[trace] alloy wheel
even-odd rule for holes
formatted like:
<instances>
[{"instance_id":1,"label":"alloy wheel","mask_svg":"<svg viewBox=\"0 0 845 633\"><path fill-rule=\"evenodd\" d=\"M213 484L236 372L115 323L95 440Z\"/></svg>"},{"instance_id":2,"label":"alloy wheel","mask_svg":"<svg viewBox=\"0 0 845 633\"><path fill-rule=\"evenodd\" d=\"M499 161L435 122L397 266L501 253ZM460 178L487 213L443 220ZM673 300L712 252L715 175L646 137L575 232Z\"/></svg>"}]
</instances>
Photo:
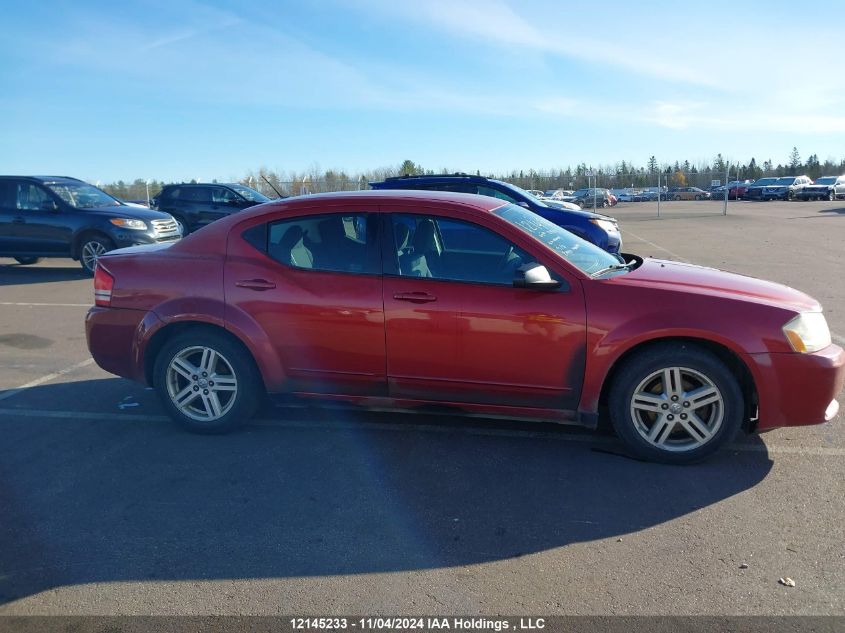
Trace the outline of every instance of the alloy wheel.
<instances>
[{"instance_id":1,"label":"alloy wheel","mask_svg":"<svg viewBox=\"0 0 845 633\"><path fill-rule=\"evenodd\" d=\"M684 367L668 367L650 373L635 389L630 404L630 414L637 432L650 444L664 451L683 452L697 449L711 440L721 427L725 411L724 398L715 383L703 373Z\"/></svg>"},{"instance_id":2,"label":"alloy wheel","mask_svg":"<svg viewBox=\"0 0 845 633\"><path fill-rule=\"evenodd\" d=\"M224 356L212 348L201 346L193 346L182 350L171 359L166 371L166 382L167 392L174 406L184 415L194 420L202 422L212 422L221 418L231 410L235 403L238 391L238 381L231 364Z\"/></svg>"},{"instance_id":3,"label":"alloy wheel","mask_svg":"<svg viewBox=\"0 0 845 633\"><path fill-rule=\"evenodd\" d=\"M91 240L83 245L80 253L83 266L88 270L92 272L95 270L98 258L107 252L106 246L98 240Z\"/></svg>"}]
</instances>

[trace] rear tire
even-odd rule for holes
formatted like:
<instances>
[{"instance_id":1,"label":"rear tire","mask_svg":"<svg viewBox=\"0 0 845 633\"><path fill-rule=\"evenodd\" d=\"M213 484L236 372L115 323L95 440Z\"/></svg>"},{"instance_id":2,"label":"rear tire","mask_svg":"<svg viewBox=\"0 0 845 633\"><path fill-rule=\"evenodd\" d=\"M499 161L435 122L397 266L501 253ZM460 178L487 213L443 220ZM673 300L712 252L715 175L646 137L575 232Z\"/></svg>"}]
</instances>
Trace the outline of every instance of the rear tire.
<instances>
[{"instance_id":1,"label":"rear tire","mask_svg":"<svg viewBox=\"0 0 845 633\"><path fill-rule=\"evenodd\" d=\"M609 401L611 421L616 432L631 453L642 459L672 464L686 464L704 459L732 440L741 426L744 412L744 400L737 379L717 356L704 349L681 342L656 345L630 358L618 371L611 386Z\"/></svg>"},{"instance_id":2,"label":"rear tire","mask_svg":"<svg viewBox=\"0 0 845 633\"><path fill-rule=\"evenodd\" d=\"M21 265L32 265L38 263L42 259L37 257L17 257L13 258Z\"/></svg>"},{"instance_id":3,"label":"rear tire","mask_svg":"<svg viewBox=\"0 0 845 633\"><path fill-rule=\"evenodd\" d=\"M210 329L200 327L175 336L164 345L155 360L153 376L154 386L168 414L189 431L204 434L218 434L230 431L252 417L261 401L263 386L262 379L251 355L240 343L225 335Z\"/></svg>"},{"instance_id":4,"label":"rear tire","mask_svg":"<svg viewBox=\"0 0 845 633\"><path fill-rule=\"evenodd\" d=\"M96 234L85 235L80 242L78 254L79 254L79 261L84 271L93 277L96 267L96 263L100 256L115 248L114 243L108 238L102 235Z\"/></svg>"}]
</instances>

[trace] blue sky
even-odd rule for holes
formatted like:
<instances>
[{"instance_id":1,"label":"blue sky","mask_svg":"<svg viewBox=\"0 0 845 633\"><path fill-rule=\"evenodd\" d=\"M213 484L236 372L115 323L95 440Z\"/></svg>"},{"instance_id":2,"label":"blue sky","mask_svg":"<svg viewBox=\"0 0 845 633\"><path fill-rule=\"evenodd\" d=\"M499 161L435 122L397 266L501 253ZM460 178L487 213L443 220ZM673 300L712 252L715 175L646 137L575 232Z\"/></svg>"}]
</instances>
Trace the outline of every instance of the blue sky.
<instances>
[{"instance_id":1,"label":"blue sky","mask_svg":"<svg viewBox=\"0 0 845 633\"><path fill-rule=\"evenodd\" d=\"M495 172L629 161L642 166L652 154L662 161L712 159L718 152L732 159L786 162L791 148L839 160L845 156L845 84L840 76L845 50L839 1L817 2L810 9L786 2L637 3L481 0L423 0L417 3L392 0L239 1L63 2L4 2L0 31L0 173L59 173L101 182L133 178L227 180L263 166L278 171L305 171L315 166L356 171L397 164L407 158L433 169Z\"/></svg>"}]
</instances>

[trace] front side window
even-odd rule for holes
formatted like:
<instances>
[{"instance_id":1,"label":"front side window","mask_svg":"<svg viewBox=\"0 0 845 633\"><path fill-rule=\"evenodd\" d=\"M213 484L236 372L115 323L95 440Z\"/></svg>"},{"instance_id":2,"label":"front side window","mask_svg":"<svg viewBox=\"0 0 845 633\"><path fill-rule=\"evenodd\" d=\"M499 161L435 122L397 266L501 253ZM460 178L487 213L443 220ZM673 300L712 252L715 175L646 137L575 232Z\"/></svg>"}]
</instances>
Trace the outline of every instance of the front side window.
<instances>
[{"instance_id":1,"label":"front side window","mask_svg":"<svg viewBox=\"0 0 845 633\"><path fill-rule=\"evenodd\" d=\"M53 206L53 202L48 193L36 185L29 183L20 183L17 187L17 193L16 208L20 210L44 210Z\"/></svg>"},{"instance_id":2,"label":"front side window","mask_svg":"<svg viewBox=\"0 0 845 633\"><path fill-rule=\"evenodd\" d=\"M218 204L229 204L239 200L238 196L230 190L220 187L215 187L211 189L212 202Z\"/></svg>"},{"instance_id":3,"label":"front side window","mask_svg":"<svg viewBox=\"0 0 845 633\"><path fill-rule=\"evenodd\" d=\"M371 214L350 212L307 216L274 222L269 225L268 233L267 254L273 259L285 265L301 269L367 274L381 274L380 255L378 243L377 217Z\"/></svg>"},{"instance_id":4,"label":"front side window","mask_svg":"<svg viewBox=\"0 0 845 633\"><path fill-rule=\"evenodd\" d=\"M209 187L187 187L180 194L180 199L195 203L207 203L211 202L211 193Z\"/></svg>"},{"instance_id":5,"label":"front side window","mask_svg":"<svg viewBox=\"0 0 845 633\"><path fill-rule=\"evenodd\" d=\"M270 199L259 192L251 188L238 184L234 184L230 187L249 201L261 203L270 201Z\"/></svg>"},{"instance_id":6,"label":"front side window","mask_svg":"<svg viewBox=\"0 0 845 633\"><path fill-rule=\"evenodd\" d=\"M520 266L534 260L527 253L493 231L472 223L438 216L409 214L394 214L392 218L393 234L393 247L398 274L402 276L512 286L516 269Z\"/></svg>"}]
</instances>

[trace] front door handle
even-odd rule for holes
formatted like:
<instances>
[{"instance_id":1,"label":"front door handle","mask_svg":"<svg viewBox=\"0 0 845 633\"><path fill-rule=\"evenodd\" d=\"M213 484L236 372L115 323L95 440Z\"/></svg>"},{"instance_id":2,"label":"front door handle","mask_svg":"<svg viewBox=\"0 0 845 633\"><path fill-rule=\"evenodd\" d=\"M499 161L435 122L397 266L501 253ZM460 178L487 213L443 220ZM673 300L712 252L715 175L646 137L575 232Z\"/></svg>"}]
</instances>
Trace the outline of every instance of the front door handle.
<instances>
[{"instance_id":1,"label":"front door handle","mask_svg":"<svg viewBox=\"0 0 845 633\"><path fill-rule=\"evenodd\" d=\"M241 280L234 283L238 287L259 291L263 291L276 288L276 284L272 282L262 279L251 279L247 280Z\"/></svg>"},{"instance_id":2,"label":"front door handle","mask_svg":"<svg viewBox=\"0 0 845 633\"><path fill-rule=\"evenodd\" d=\"M409 292L405 293L395 293L393 296L395 300L406 301L417 303L424 303L436 301L436 297L425 292Z\"/></svg>"}]
</instances>

